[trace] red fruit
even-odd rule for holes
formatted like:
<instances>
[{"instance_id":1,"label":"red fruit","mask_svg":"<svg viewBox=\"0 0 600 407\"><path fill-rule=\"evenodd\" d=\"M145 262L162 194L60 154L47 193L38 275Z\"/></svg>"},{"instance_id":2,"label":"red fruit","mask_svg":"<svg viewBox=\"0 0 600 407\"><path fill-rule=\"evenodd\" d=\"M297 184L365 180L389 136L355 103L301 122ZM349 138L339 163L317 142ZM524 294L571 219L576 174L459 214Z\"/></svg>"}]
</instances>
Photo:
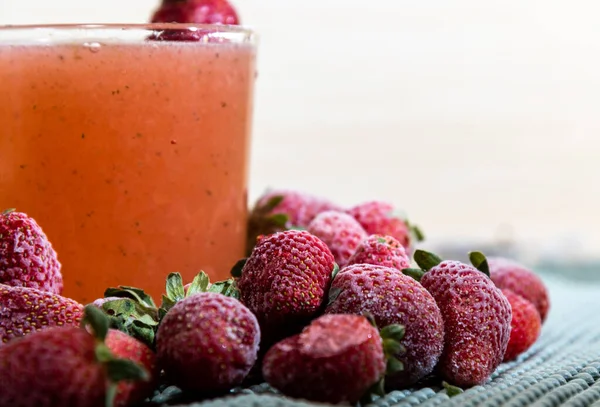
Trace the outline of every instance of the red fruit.
<instances>
[{"instance_id":1,"label":"red fruit","mask_svg":"<svg viewBox=\"0 0 600 407\"><path fill-rule=\"evenodd\" d=\"M405 353L395 355L404 365L404 369L386 378L386 384L391 388L406 387L418 381L432 372L442 352L444 341L444 328L441 313L433 297L416 281L393 268L364 264L349 265L341 270L333 280L330 292L330 302L325 312L329 314L354 314L361 315L367 311L373 316L378 326L386 326L392 324L399 324L405 326L405 334L401 342L406 349Z\"/></svg>"},{"instance_id":2,"label":"red fruit","mask_svg":"<svg viewBox=\"0 0 600 407\"><path fill-rule=\"evenodd\" d=\"M224 392L240 384L256 361L260 337L260 330L255 316L242 304L234 298L211 292L202 292L183 299L175 304L165 315L157 332L156 343L158 363L170 381L184 390L201 393Z\"/></svg>"},{"instance_id":3,"label":"red fruit","mask_svg":"<svg viewBox=\"0 0 600 407\"><path fill-rule=\"evenodd\" d=\"M165 0L153 14L151 18L151 23L179 23L202 24L215 24L238 25L240 21L237 12L229 2L225 0Z\"/></svg>"},{"instance_id":4,"label":"red fruit","mask_svg":"<svg viewBox=\"0 0 600 407\"><path fill-rule=\"evenodd\" d=\"M549 294L546 287L543 282L533 271L514 261L506 258L494 257L489 257L488 261L491 277L496 286L502 289L509 289L531 302L536 308L540 314L542 323L546 320L550 304Z\"/></svg>"},{"instance_id":5,"label":"red fruit","mask_svg":"<svg viewBox=\"0 0 600 407\"><path fill-rule=\"evenodd\" d=\"M107 331L94 326L94 336L81 327L55 327L34 333L26 337L18 339L0 348L0 405L15 407L53 407L60 406L101 407L105 406L110 395L108 388L119 375L121 380L138 380L147 378L145 372L132 362L114 357L102 341Z\"/></svg>"},{"instance_id":6,"label":"red fruit","mask_svg":"<svg viewBox=\"0 0 600 407\"><path fill-rule=\"evenodd\" d=\"M395 214L396 210L392 204L379 201L369 201L356 206L346 211L351 215L361 224L368 234L375 234L392 236L400 242L405 249L409 250L413 241L411 234L415 232L420 241L421 239L420 233L416 229L412 229L406 221Z\"/></svg>"},{"instance_id":7,"label":"red fruit","mask_svg":"<svg viewBox=\"0 0 600 407\"><path fill-rule=\"evenodd\" d=\"M502 361L510 337L511 308L509 302L488 276L475 268L457 261L441 261L436 257L434 263L426 264L422 258L434 256L417 249L414 258L424 270L430 269L421 277L421 283L434 297L441 311L444 322L445 332L444 348L437 367L443 378L454 385L467 387L484 384Z\"/></svg>"},{"instance_id":8,"label":"red fruit","mask_svg":"<svg viewBox=\"0 0 600 407\"><path fill-rule=\"evenodd\" d=\"M396 239L390 236L380 235L372 235L360 243L355 252L348 261L347 265L358 264L370 264L394 268L400 271L410 267L410 259L401 243Z\"/></svg>"},{"instance_id":9,"label":"red fruit","mask_svg":"<svg viewBox=\"0 0 600 407\"><path fill-rule=\"evenodd\" d=\"M385 373L386 361L381 338L378 331L363 316L347 315L325 315L315 320L298 335L287 338L273 346L266 354L263 363L263 376L269 384L288 396L330 403L357 402L373 384L377 382Z\"/></svg>"},{"instance_id":10,"label":"red fruit","mask_svg":"<svg viewBox=\"0 0 600 407\"><path fill-rule=\"evenodd\" d=\"M61 265L57 258L57 255L46 235L34 219L23 213L8 210L0 214L0 284L4 284L17 287L26 287L38 289L56 294L62 294L63 280L61 272Z\"/></svg>"},{"instance_id":11,"label":"red fruit","mask_svg":"<svg viewBox=\"0 0 600 407\"><path fill-rule=\"evenodd\" d=\"M156 358L154 352L147 346L141 342L123 332L111 329L108 334L105 340L106 345L116 357L129 360L139 365L147 371L150 377L148 381L124 382L119 383L114 401L114 407L124 407L137 405L153 394L154 387L157 383L158 373L156 366Z\"/></svg>"},{"instance_id":12,"label":"red fruit","mask_svg":"<svg viewBox=\"0 0 600 407\"><path fill-rule=\"evenodd\" d=\"M508 289L503 289L502 291L511 305L512 313L511 328L510 337L506 351L504 355L504 361L511 361L531 347L537 340L541 332L542 321L538 312L532 303Z\"/></svg>"},{"instance_id":13,"label":"red fruit","mask_svg":"<svg viewBox=\"0 0 600 407\"><path fill-rule=\"evenodd\" d=\"M282 337L296 333L317 315L322 306L330 285L332 274L336 266L333 255L325 243L315 236L305 231L290 230L270 235L260 239L244 266L237 284L240 294L240 299L257 317L260 323L263 339L267 341L278 340Z\"/></svg>"},{"instance_id":14,"label":"red fruit","mask_svg":"<svg viewBox=\"0 0 600 407\"><path fill-rule=\"evenodd\" d=\"M311 221L320 213L326 211L331 210L344 211L341 207L326 199L313 195L298 191L286 190L271 190L264 194L255 204L254 211L264 209L262 208L275 198L277 198L278 203L269 211L268 215L281 214L287 216L287 227L295 227L306 228Z\"/></svg>"},{"instance_id":15,"label":"red fruit","mask_svg":"<svg viewBox=\"0 0 600 407\"><path fill-rule=\"evenodd\" d=\"M343 212L342 208L327 200L316 196L297 191L285 190L271 190L262 195L257 201L251 211L248 222L247 243L247 254L250 254L256 243L257 236L258 237L294 228L306 228L311 221L321 212L332 210Z\"/></svg>"},{"instance_id":16,"label":"red fruit","mask_svg":"<svg viewBox=\"0 0 600 407\"><path fill-rule=\"evenodd\" d=\"M15 338L21 337L36 331L58 326L74 326L79 324L83 315L83 305L73 300L54 294L30 288L20 287L12 287L0 284L0 346Z\"/></svg>"},{"instance_id":17,"label":"red fruit","mask_svg":"<svg viewBox=\"0 0 600 407\"><path fill-rule=\"evenodd\" d=\"M334 256L335 260L340 267L345 266L348 260L362 241L367 238L367 234L360 224L351 216L345 213L336 211L325 211L317 215L308 225L307 231L316 236L326 243Z\"/></svg>"}]
</instances>

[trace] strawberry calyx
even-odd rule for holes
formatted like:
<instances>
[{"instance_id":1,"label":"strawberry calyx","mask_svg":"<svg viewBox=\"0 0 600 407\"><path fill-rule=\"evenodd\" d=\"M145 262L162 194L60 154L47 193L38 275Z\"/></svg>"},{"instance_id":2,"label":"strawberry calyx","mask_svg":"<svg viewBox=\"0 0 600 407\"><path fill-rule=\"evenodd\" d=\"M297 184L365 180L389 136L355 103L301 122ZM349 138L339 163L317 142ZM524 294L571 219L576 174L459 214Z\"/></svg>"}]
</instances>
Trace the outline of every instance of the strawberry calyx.
<instances>
[{"instance_id":1,"label":"strawberry calyx","mask_svg":"<svg viewBox=\"0 0 600 407\"><path fill-rule=\"evenodd\" d=\"M425 236L421 228L415 224L412 223L404 212L397 209L393 209L388 215L389 218L396 218L401 220L405 224L409 231L410 235L413 240L417 242L421 242L425 240Z\"/></svg>"},{"instance_id":2,"label":"strawberry calyx","mask_svg":"<svg viewBox=\"0 0 600 407\"><path fill-rule=\"evenodd\" d=\"M185 298L192 296L198 293L211 292L220 294L238 299L240 295L233 278L211 284L209 276L202 270L200 273L195 276L192 282L186 290L180 273L175 272L168 274L166 286L166 294L162 296L162 302L158 312L160 321L174 305Z\"/></svg>"},{"instance_id":3,"label":"strawberry calyx","mask_svg":"<svg viewBox=\"0 0 600 407\"><path fill-rule=\"evenodd\" d=\"M420 250L416 250L413 256L415 261L423 271L427 272L432 268L440 264L443 260L435 254L419 249Z\"/></svg>"},{"instance_id":4,"label":"strawberry calyx","mask_svg":"<svg viewBox=\"0 0 600 407\"><path fill-rule=\"evenodd\" d=\"M101 309L108 318L109 322L111 328L121 331L131 336L144 343L152 349L154 349L155 334L159 324L158 314L158 310L152 298L141 289L127 286L119 286L106 289L104 293L104 298L116 298L102 304Z\"/></svg>"},{"instance_id":5,"label":"strawberry calyx","mask_svg":"<svg viewBox=\"0 0 600 407\"><path fill-rule=\"evenodd\" d=\"M406 353L406 348L400 342L404 338L405 332L405 327L400 324L390 324L379 330L386 362L386 371L378 381L372 385L361 399L361 405L365 405L371 403L374 395L381 397L385 396L385 377L399 372L404 370L404 365L396 356ZM362 314L369 322L374 327L378 329L374 316L369 311Z\"/></svg>"},{"instance_id":6,"label":"strawberry calyx","mask_svg":"<svg viewBox=\"0 0 600 407\"><path fill-rule=\"evenodd\" d=\"M295 227L289 224L289 216L284 213L272 213L281 203L285 199L285 195L274 195L264 203L253 208L251 215L248 220L248 227L246 249L248 257L256 244L258 238L263 235L267 235Z\"/></svg>"},{"instance_id":7,"label":"strawberry calyx","mask_svg":"<svg viewBox=\"0 0 600 407\"><path fill-rule=\"evenodd\" d=\"M420 249L415 251L413 256L420 269L412 268L403 269L402 272L418 281L420 281L424 274L434 267L440 264L443 260L435 254ZM469 258L473 266L478 270L490 278L490 274L489 265L487 259L483 253L476 251L469 252Z\"/></svg>"},{"instance_id":8,"label":"strawberry calyx","mask_svg":"<svg viewBox=\"0 0 600 407\"><path fill-rule=\"evenodd\" d=\"M469 253L469 258L473 266L477 269L483 273L488 277L490 277L490 271L488 262L484 254L480 252L475 251Z\"/></svg>"},{"instance_id":9,"label":"strawberry calyx","mask_svg":"<svg viewBox=\"0 0 600 407\"><path fill-rule=\"evenodd\" d=\"M231 276L235 278L240 278L242 275L242 271L248 259L247 257L237 261L232 268L230 272Z\"/></svg>"},{"instance_id":10,"label":"strawberry calyx","mask_svg":"<svg viewBox=\"0 0 600 407\"><path fill-rule=\"evenodd\" d=\"M7 215L11 213L16 211L16 208L8 208L4 210L0 213L3 215Z\"/></svg>"},{"instance_id":11,"label":"strawberry calyx","mask_svg":"<svg viewBox=\"0 0 600 407\"><path fill-rule=\"evenodd\" d=\"M109 382L106 395L106 407L112 407L116 395L118 383L122 381L146 381L150 379L149 373L144 368L130 360L115 357L104 342L109 331L110 321L104 313L93 305L89 305L84 308L84 315L81 322L82 329L86 329L96 340L95 355L97 361L105 367Z\"/></svg>"},{"instance_id":12,"label":"strawberry calyx","mask_svg":"<svg viewBox=\"0 0 600 407\"><path fill-rule=\"evenodd\" d=\"M464 390L459 387L450 384L443 380L442 385L445 390L446 388L446 394L447 394L449 398L451 398L455 396L464 392Z\"/></svg>"},{"instance_id":13,"label":"strawberry calyx","mask_svg":"<svg viewBox=\"0 0 600 407\"><path fill-rule=\"evenodd\" d=\"M170 273L167 278L166 287L166 294L162 295L162 303L157 307L152 298L141 289L127 286L121 286L105 289L104 298L112 298L102 304L100 308L108 319L110 328L122 331L142 342L154 350L156 333L162 319L171 308L178 302L188 297L201 292L213 292L238 299L239 293L233 279L211 283L207 274L202 271L193 279L186 291L180 272Z\"/></svg>"}]
</instances>

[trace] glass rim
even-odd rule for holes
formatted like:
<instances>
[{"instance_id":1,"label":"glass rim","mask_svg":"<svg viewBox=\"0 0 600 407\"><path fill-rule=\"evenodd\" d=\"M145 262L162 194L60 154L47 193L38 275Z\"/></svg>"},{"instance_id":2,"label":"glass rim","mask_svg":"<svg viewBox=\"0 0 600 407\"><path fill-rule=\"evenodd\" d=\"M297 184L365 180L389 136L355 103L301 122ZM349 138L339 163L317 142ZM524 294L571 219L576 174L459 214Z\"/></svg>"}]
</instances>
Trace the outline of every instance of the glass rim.
<instances>
[{"instance_id":1,"label":"glass rim","mask_svg":"<svg viewBox=\"0 0 600 407\"><path fill-rule=\"evenodd\" d=\"M0 24L0 30L4 31L19 30L51 29L56 30L102 30L106 29L119 30L152 30L156 31L169 29L173 30L194 29L200 29L213 30L219 32L232 32L250 35L256 34L255 30L249 26L239 25L215 24L176 23L59 23L55 24L52 23L48 24L14 24L4 25Z\"/></svg>"},{"instance_id":2,"label":"glass rim","mask_svg":"<svg viewBox=\"0 0 600 407\"><path fill-rule=\"evenodd\" d=\"M52 43L69 42L74 40L107 41L111 43L125 41L137 41L148 38L148 34L160 36L169 32L199 32L203 35L207 34L204 40L198 39L200 43L211 43L210 39L224 40L228 43L257 45L258 37L255 31L250 27L239 25L215 24L170 23L61 23L59 24L33 24L11 25L0 25L0 44L14 45L18 43ZM167 37L166 41L170 41ZM198 42L194 40L190 42Z\"/></svg>"}]
</instances>

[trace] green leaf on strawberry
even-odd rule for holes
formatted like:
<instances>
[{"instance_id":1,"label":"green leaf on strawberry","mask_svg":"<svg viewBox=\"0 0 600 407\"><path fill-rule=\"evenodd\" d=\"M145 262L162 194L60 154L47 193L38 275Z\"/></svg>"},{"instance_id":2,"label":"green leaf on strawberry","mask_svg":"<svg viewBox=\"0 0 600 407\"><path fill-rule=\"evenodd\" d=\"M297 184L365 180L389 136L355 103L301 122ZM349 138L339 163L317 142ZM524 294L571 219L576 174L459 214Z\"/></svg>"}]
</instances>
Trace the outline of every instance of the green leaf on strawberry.
<instances>
[{"instance_id":1,"label":"green leaf on strawberry","mask_svg":"<svg viewBox=\"0 0 600 407\"><path fill-rule=\"evenodd\" d=\"M473 266L490 278L490 272L489 265L487 259L484 254L480 252L475 251L469 253L469 258Z\"/></svg>"},{"instance_id":2,"label":"green leaf on strawberry","mask_svg":"<svg viewBox=\"0 0 600 407\"><path fill-rule=\"evenodd\" d=\"M145 293L144 290L138 288L126 286L119 286L116 288L109 288L105 290L104 295L105 298L110 297L115 297L130 298L137 301L139 304L144 305L148 307L156 307L156 306L151 296Z\"/></svg>"}]
</instances>

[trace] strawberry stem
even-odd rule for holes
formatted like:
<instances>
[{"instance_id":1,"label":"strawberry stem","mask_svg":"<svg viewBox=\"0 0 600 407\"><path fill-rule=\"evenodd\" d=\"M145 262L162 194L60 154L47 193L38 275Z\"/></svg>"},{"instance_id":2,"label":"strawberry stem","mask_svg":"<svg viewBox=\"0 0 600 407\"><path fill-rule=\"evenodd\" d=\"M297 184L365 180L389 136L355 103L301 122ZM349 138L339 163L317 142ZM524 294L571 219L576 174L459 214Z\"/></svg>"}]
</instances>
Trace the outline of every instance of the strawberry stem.
<instances>
[{"instance_id":1,"label":"strawberry stem","mask_svg":"<svg viewBox=\"0 0 600 407\"><path fill-rule=\"evenodd\" d=\"M2 215L7 215L11 213L16 211L16 208L9 208L5 210L2 213Z\"/></svg>"}]
</instances>

